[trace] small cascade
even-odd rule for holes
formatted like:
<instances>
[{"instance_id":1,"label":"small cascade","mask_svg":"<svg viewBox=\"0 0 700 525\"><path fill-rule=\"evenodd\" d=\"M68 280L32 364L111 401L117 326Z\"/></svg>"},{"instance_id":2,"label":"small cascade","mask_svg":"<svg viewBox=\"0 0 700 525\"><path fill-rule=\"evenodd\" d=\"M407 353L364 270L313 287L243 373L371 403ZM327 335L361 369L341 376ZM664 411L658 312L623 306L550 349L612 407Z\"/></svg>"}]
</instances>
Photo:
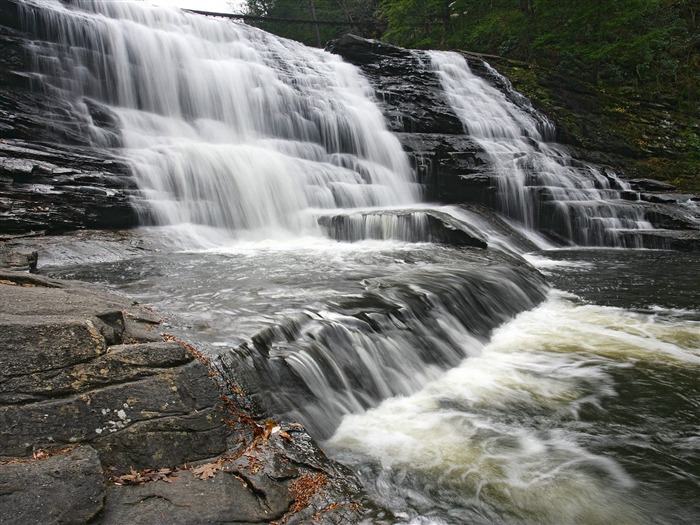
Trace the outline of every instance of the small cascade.
<instances>
[{"instance_id":1,"label":"small cascade","mask_svg":"<svg viewBox=\"0 0 700 525\"><path fill-rule=\"evenodd\" d=\"M470 218L456 219L449 214L435 209L413 210L369 212L358 211L351 213L319 217L319 223L324 229L328 237L342 242L355 242L367 240L390 240L411 243L435 243L482 248L488 248L487 239L476 229L472 227L474 221Z\"/></svg>"},{"instance_id":2,"label":"small cascade","mask_svg":"<svg viewBox=\"0 0 700 525\"><path fill-rule=\"evenodd\" d=\"M445 52L429 52L432 68L437 72L451 106L462 121L466 131L489 155L491 163L490 177L497 190L493 205L504 214L531 229L540 230L559 240L587 246L620 246L636 242L630 232L653 229L651 225L644 217L643 206L623 201L620 196L620 190L628 189L624 183L613 176L602 173L594 167L573 160L564 150L549 142L554 135L552 124L534 110L521 95L513 92L522 104L521 108L502 92L471 72L465 58L458 54ZM508 81L490 68L507 86Z\"/></svg>"},{"instance_id":3,"label":"small cascade","mask_svg":"<svg viewBox=\"0 0 700 525\"><path fill-rule=\"evenodd\" d=\"M320 223L327 231L328 236L337 240L352 242L364 240L394 240L406 242L430 242L431 238L430 233L429 216L423 212L397 214L391 213L367 214L358 213L321 218Z\"/></svg>"},{"instance_id":4,"label":"small cascade","mask_svg":"<svg viewBox=\"0 0 700 525\"><path fill-rule=\"evenodd\" d=\"M145 200L144 213L162 225L196 224L233 232L264 230L268 236L318 234L314 215L308 210L399 205L416 203L420 192L398 140L387 130L370 87L356 69L335 56L231 21L205 17L134 1L116 2L33 0L23 6L27 26L42 38L31 46L40 86L71 101L95 147L119 147L130 163Z\"/></svg>"},{"instance_id":5,"label":"small cascade","mask_svg":"<svg viewBox=\"0 0 700 525\"><path fill-rule=\"evenodd\" d=\"M460 265L419 264L427 252L403 255L409 260L397 262L403 268L392 275L362 280L364 290L358 293L331 300L322 308L311 308L260 331L230 354L222 357L224 369L236 371L250 362L266 387L266 397L273 411L293 420L301 421L317 439L329 437L344 416L374 407L387 398L411 394L470 356L478 355L494 327L510 319L521 310L533 307L545 297L546 289L536 275L524 268L518 269L462 253ZM456 255L447 251L449 258Z\"/></svg>"}]
</instances>

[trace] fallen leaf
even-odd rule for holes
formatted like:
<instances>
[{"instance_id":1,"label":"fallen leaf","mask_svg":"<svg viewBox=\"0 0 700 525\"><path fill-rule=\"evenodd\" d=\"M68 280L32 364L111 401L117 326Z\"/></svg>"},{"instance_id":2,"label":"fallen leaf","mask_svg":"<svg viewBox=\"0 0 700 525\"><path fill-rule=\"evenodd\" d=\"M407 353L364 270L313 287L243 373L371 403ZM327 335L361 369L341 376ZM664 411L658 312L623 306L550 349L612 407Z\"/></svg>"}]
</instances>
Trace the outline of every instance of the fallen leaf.
<instances>
[{"instance_id":1,"label":"fallen leaf","mask_svg":"<svg viewBox=\"0 0 700 525\"><path fill-rule=\"evenodd\" d=\"M272 420L266 420L265 425L262 436L264 440L268 440L270 436L282 430L278 423Z\"/></svg>"},{"instance_id":2,"label":"fallen leaf","mask_svg":"<svg viewBox=\"0 0 700 525\"><path fill-rule=\"evenodd\" d=\"M192 469L192 474L196 477L203 480L213 478L216 472L222 469L221 465L216 463L207 463Z\"/></svg>"},{"instance_id":3,"label":"fallen leaf","mask_svg":"<svg viewBox=\"0 0 700 525\"><path fill-rule=\"evenodd\" d=\"M135 485L142 484L154 481L164 481L169 483L173 481L173 478L177 478L178 476L175 470L170 468L163 468L156 470L150 469L146 469L139 472L131 469L129 474L111 478L112 482L118 485Z\"/></svg>"}]
</instances>

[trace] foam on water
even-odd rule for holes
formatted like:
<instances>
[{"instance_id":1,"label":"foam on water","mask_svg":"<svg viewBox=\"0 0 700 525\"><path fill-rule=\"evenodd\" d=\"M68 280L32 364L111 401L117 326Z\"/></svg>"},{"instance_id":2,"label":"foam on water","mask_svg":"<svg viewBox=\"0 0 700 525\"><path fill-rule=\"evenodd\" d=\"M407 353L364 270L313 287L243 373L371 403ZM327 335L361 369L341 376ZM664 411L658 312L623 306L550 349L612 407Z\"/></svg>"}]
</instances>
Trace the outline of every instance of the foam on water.
<instances>
[{"instance_id":1,"label":"foam on water","mask_svg":"<svg viewBox=\"0 0 700 525\"><path fill-rule=\"evenodd\" d=\"M596 441L585 422L597 417L605 419L606 403L618 396L615 374L646 363L696 367L700 366L700 323L665 320L620 309L578 304L573 297L553 291L546 303L496 330L480 354L468 358L414 395L389 399L373 410L345 418L327 446L362 471L371 472L372 490L380 499L410 517L434 513L438 523L461 523L460 519L482 523L649 523L635 494L636 482L612 456L590 450Z\"/></svg>"}]
</instances>

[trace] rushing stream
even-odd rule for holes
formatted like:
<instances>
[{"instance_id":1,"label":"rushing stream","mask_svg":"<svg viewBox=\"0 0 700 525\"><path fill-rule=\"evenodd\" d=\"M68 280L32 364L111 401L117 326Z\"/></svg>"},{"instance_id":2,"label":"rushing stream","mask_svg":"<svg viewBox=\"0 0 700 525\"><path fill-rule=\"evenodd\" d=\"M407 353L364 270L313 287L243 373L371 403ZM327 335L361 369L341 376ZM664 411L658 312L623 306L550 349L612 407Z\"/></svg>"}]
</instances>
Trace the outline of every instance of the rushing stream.
<instances>
[{"instance_id":1,"label":"rushing stream","mask_svg":"<svg viewBox=\"0 0 700 525\"><path fill-rule=\"evenodd\" d=\"M284 339L270 350L279 367L267 371L268 387L285 416L304 421L318 437L328 436L324 448L360 473L372 496L411 523L582 523L695 523L700 513L697 497L700 473L698 424L700 365L700 317L697 274L687 270L700 264L700 256L658 251L581 251L537 252L527 257L564 291L551 290L543 303L489 332L495 316L511 317L508 307L496 303L521 301L521 309L532 300L512 285L513 271L482 261L466 250L423 244L372 242L345 244L307 239L306 243L237 243L225 248L162 253L77 266L57 258L51 274L103 282L170 315L170 330L204 344L219 354L251 344L255 333L300 323L305 334ZM478 293L489 293L489 317L480 327L474 305L482 305ZM434 294L428 310L411 302L431 287ZM407 312L398 319L380 315L389 307ZM298 372L302 380L286 371L285 360ZM652 280L661 264L665 274ZM351 388L339 388L339 381L349 381ZM370 317L381 327L367 328ZM346 372L329 372L329 364ZM496 285L479 285L481 278Z\"/></svg>"},{"instance_id":2,"label":"rushing stream","mask_svg":"<svg viewBox=\"0 0 700 525\"><path fill-rule=\"evenodd\" d=\"M90 142L127 160L141 192L135 202L151 225L116 238L68 237L42 251L42 272L103 283L168 315L168 330L197 343L233 374L248 373L275 417L301 421L330 454L356 470L371 497L394 513L393 522L423 524L692 524L700 522L700 435L698 427L700 364L699 256L662 251L591 248L559 250L535 230L556 230L558 239L581 245L620 246L619 233L651 229L635 205L618 201L625 183L569 158L561 147L550 144L546 120L520 107L471 73L458 55L430 53L431 67L463 125L490 157L499 192L498 215L479 209L426 204L401 144L388 130L373 91L359 71L337 57L242 25L136 2L30 0L22 16L38 37L31 47L36 85L71 102Z\"/></svg>"}]
</instances>

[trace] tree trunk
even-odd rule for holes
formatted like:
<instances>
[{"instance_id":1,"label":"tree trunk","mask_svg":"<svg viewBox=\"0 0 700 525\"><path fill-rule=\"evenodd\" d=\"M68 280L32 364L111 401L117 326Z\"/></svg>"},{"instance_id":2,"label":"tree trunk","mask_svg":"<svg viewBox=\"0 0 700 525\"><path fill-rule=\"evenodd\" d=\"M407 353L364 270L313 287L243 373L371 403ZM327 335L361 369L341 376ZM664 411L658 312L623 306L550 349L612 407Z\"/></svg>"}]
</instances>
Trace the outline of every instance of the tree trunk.
<instances>
[{"instance_id":1,"label":"tree trunk","mask_svg":"<svg viewBox=\"0 0 700 525\"><path fill-rule=\"evenodd\" d=\"M532 16L533 6L533 0L520 0L520 7L522 12L528 17Z\"/></svg>"},{"instance_id":2,"label":"tree trunk","mask_svg":"<svg viewBox=\"0 0 700 525\"><path fill-rule=\"evenodd\" d=\"M317 42L318 47L320 48L324 47L322 45L319 27L315 6L315 0L309 0L310 4L312 19L314 22L314 26Z\"/></svg>"}]
</instances>

